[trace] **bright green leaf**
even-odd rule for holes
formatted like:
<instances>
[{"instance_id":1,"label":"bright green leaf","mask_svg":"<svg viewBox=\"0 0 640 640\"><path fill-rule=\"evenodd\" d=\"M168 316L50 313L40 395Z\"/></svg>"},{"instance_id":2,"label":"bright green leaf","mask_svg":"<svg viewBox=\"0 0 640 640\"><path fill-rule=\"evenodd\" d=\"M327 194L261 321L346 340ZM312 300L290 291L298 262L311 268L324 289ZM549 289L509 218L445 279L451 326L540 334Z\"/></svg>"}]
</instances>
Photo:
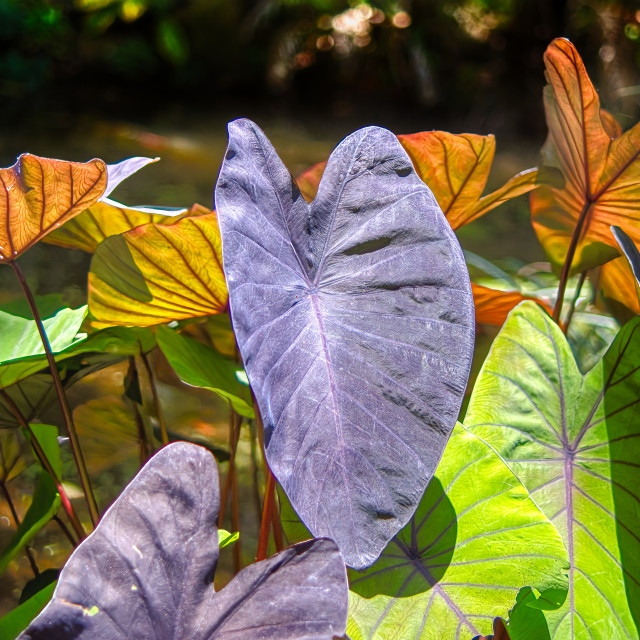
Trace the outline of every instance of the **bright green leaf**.
<instances>
[{"instance_id":1,"label":"bright green leaf","mask_svg":"<svg viewBox=\"0 0 640 640\"><path fill-rule=\"evenodd\" d=\"M631 321L621 331L603 358L585 376L581 373L561 329L536 305L527 301L514 310L496 340L475 385L466 419L467 427L495 448L527 487L539 506L561 531L568 549L571 565L569 576L570 594L562 610L545 613L552 638L605 639L638 638L637 623L640 611L640 557L639 550L640 500L637 493L640 452L640 317Z\"/></svg>"},{"instance_id":2,"label":"bright green leaf","mask_svg":"<svg viewBox=\"0 0 640 640\"><path fill-rule=\"evenodd\" d=\"M436 472L412 520L391 542L378 561L364 573L350 572L351 588L349 633L351 637L386 639L393 637L425 640L474 636L491 632L494 616L506 617L521 586L529 585L541 593L539 600L549 606L559 606L566 594L566 551L559 534L538 508L518 479L492 448L458 424L449 442Z\"/></svg>"},{"instance_id":3,"label":"bright green leaf","mask_svg":"<svg viewBox=\"0 0 640 640\"><path fill-rule=\"evenodd\" d=\"M51 598L56 584L57 583L53 582L0 619L0 637L4 640L14 640L29 624L40 612Z\"/></svg>"},{"instance_id":4,"label":"bright green leaf","mask_svg":"<svg viewBox=\"0 0 640 640\"><path fill-rule=\"evenodd\" d=\"M213 349L185 336L178 334L167 327L159 326L157 330L158 345L177 374L184 383L194 386L209 389L230 402L232 406L239 414L251 418L255 417L249 389L238 380L237 374L242 368Z\"/></svg>"},{"instance_id":5,"label":"bright green leaf","mask_svg":"<svg viewBox=\"0 0 640 640\"><path fill-rule=\"evenodd\" d=\"M223 548L230 545L238 540L240 536L239 532L231 533L227 531L222 529L218 529L218 538L219 548Z\"/></svg>"}]
</instances>

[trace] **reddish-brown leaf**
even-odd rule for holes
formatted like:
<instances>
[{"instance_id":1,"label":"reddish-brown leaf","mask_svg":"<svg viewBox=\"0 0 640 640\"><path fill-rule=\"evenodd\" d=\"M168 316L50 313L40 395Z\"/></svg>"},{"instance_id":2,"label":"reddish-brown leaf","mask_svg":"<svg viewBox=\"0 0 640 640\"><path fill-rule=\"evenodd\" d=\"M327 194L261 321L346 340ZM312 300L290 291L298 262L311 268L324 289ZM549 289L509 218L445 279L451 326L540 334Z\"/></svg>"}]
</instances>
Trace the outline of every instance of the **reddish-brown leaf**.
<instances>
[{"instance_id":1,"label":"reddish-brown leaf","mask_svg":"<svg viewBox=\"0 0 640 640\"><path fill-rule=\"evenodd\" d=\"M526 296L517 291L502 291L479 285L472 283L472 291L475 305L476 323L496 326L501 327L512 309L524 300L532 300L540 304L551 314L552 310L548 304L536 298Z\"/></svg>"},{"instance_id":2,"label":"reddish-brown leaf","mask_svg":"<svg viewBox=\"0 0 640 640\"><path fill-rule=\"evenodd\" d=\"M0 169L0 263L12 261L52 230L94 204L103 194L107 186L107 165L101 160L95 159L85 163L79 163L43 158L29 154L22 154L11 168Z\"/></svg>"},{"instance_id":3,"label":"reddish-brown leaf","mask_svg":"<svg viewBox=\"0 0 640 640\"><path fill-rule=\"evenodd\" d=\"M574 46L566 39L556 39L548 47L544 57L549 85L545 88L544 101L549 134L543 150L544 168L540 175L541 186L531 194L532 220L539 238L553 264L560 266L564 263L574 232L577 240L570 273L576 273L604 263L619 255L609 225L622 225L637 243L640 239L640 122L624 134L611 115L601 110L598 95ZM546 179L554 172L561 175L560 185L555 179Z\"/></svg>"}]
</instances>

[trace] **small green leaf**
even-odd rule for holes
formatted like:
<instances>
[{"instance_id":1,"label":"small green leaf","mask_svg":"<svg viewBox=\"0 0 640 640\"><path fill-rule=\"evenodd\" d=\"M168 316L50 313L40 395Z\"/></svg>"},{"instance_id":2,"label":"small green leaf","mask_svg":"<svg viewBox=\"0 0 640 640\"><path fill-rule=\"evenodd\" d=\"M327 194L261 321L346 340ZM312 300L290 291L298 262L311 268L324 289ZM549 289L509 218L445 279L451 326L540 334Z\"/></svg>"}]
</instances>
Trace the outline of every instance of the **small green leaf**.
<instances>
[{"instance_id":1,"label":"small green leaf","mask_svg":"<svg viewBox=\"0 0 640 640\"><path fill-rule=\"evenodd\" d=\"M55 587L55 582L43 588L43 589L0 619L0 637L4 640L14 640L29 624L40 612L51 598Z\"/></svg>"},{"instance_id":2,"label":"small green leaf","mask_svg":"<svg viewBox=\"0 0 640 640\"><path fill-rule=\"evenodd\" d=\"M239 532L231 533L227 531L222 529L218 529L218 538L219 548L223 548L237 541L240 536Z\"/></svg>"},{"instance_id":3,"label":"small green leaf","mask_svg":"<svg viewBox=\"0 0 640 640\"><path fill-rule=\"evenodd\" d=\"M158 345L181 380L188 385L209 389L230 402L232 406L240 415L251 418L255 416L253 408L249 389L238 380L237 374L242 368L224 357L216 351L190 338L179 334L164 326L159 326L157 330Z\"/></svg>"},{"instance_id":4,"label":"small green leaf","mask_svg":"<svg viewBox=\"0 0 640 640\"><path fill-rule=\"evenodd\" d=\"M16 315L0 309L0 363L0 388L6 387L46 366L43 347L35 321L21 315ZM43 324L53 352L59 352L73 344L86 314L87 306L76 309L64 308L43 314Z\"/></svg>"}]
</instances>

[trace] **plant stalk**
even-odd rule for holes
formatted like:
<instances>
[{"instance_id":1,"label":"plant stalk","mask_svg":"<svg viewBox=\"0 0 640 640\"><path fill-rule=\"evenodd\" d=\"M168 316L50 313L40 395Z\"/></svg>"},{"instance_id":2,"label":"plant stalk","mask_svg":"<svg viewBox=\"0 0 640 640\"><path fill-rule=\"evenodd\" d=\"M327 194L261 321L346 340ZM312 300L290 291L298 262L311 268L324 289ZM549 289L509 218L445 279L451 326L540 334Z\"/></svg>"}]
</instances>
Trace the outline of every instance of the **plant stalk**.
<instances>
[{"instance_id":1,"label":"plant stalk","mask_svg":"<svg viewBox=\"0 0 640 640\"><path fill-rule=\"evenodd\" d=\"M49 342L32 293L20 269L15 261L8 262L14 271L26 298L37 326L45 352L62 412L70 443L71 448L87 503L90 516L94 529L99 519L99 513L96 500L92 490L88 474L73 421L71 411L66 397Z\"/></svg>"},{"instance_id":2,"label":"plant stalk","mask_svg":"<svg viewBox=\"0 0 640 640\"><path fill-rule=\"evenodd\" d=\"M587 199L579 216L576 226L574 230L561 273L558 290L557 300L553 312L553 319L559 325L564 298L565 291L569 277L569 275L579 240L592 202Z\"/></svg>"},{"instance_id":3,"label":"plant stalk","mask_svg":"<svg viewBox=\"0 0 640 640\"><path fill-rule=\"evenodd\" d=\"M42 467L48 472L55 482L57 490L60 496L62 506L67 514L74 529L80 540L84 539L86 533L72 505L71 501L63 487L60 479L57 475L25 417L13 400L4 389L0 389L0 395L7 404L25 432L37 458Z\"/></svg>"},{"instance_id":4,"label":"plant stalk","mask_svg":"<svg viewBox=\"0 0 640 640\"><path fill-rule=\"evenodd\" d=\"M5 481L0 482L0 487L15 521L16 527L20 527L20 520L14 505L7 487ZM40 574L39 568L38 568L32 551L29 545L25 545L24 549L30 565L36 579Z\"/></svg>"},{"instance_id":5,"label":"plant stalk","mask_svg":"<svg viewBox=\"0 0 640 640\"><path fill-rule=\"evenodd\" d=\"M268 545L272 522L274 506L275 477L267 465L267 479L264 503L256 557L257 562L266 559L268 551Z\"/></svg>"},{"instance_id":6,"label":"plant stalk","mask_svg":"<svg viewBox=\"0 0 640 640\"><path fill-rule=\"evenodd\" d=\"M162 443L164 447L169 443L169 439L165 421L160 402L159 396L150 364L146 355L141 348L140 354L147 376L152 395L153 402L160 429Z\"/></svg>"},{"instance_id":7,"label":"plant stalk","mask_svg":"<svg viewBox=\"0 0 640 640\"><path fill-rule=\"evenodd\" d=\"M127 399L131 404L138 433L138 440L140 451L140 467L142 467L150 457L150 450L145 427L139 408L138 401L128 396ZM129 355L129 366L127 379L135 381L136 389L137 393L134 395L139 396L139 380L135 357Z\"/></svg>"},{"instance_id":8,"label":"plant stalk","mask_svg":"<svg viewBox=\"0 0 640 640\"><path fill-rule=\"evenodd\" d=\"M574 314L577 302L580 296L582 287L586 279L588 271L583 271L580 276L574 297L572 299L568 315L565 324L562 328L565 335L568 335L569 326Z\"/></svg>"},{"instance_id":9,"label":"plant stalk","mask_svg":"<svg viewBox=\"0 0 640 640\"><path fill-rule=\"evenodd\" d=\"M77 541L73 537L69 529L62 519L58 515L54 515L52 519L58 524L64 534L70 542L75 549L78 545Z\"/></svg>"}]
</instances>

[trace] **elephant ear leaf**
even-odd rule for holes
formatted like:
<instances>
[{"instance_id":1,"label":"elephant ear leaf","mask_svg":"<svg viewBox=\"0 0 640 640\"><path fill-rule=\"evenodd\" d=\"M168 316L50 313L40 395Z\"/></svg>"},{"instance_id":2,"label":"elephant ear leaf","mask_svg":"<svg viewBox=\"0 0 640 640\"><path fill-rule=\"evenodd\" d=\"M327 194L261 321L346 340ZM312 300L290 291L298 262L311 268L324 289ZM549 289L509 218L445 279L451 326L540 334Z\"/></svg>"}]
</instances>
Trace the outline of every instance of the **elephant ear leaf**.
<instances>
[{"instance_id":1,"label":"elephant ear leaf","mask_svg":"<svg viewBox=\"0 0 640 640\"><path fill-rule=\"evenodd\" d=\"M22 154L12 167L0 169L0 263L13 261L50 232L94 204L100 199L105 199L124 179L153 160L146 158L131 158L114 165L108 165L98 158L85 163L71 162L40 157L30 154Z\"/></svg>"},{"instance_id":2,"label":"elephant ear leaf","mask_svg":"<svg viewBox=\"0 0 640 640\"><path fill-rule=\"evenodd\" d=\"M575 48L567 39L556 39L548 47L544 57L548 82L544 96L545 111L549 132L543 151L544 162L539 177L541 186L530 195L532 219L537 235L555 267L562 266L570 252L572 274L606 263L618 255L615 242L610 232L610 225L620 224L624 220L637 220L640 212L637 187L640 176L640 123L623 134L612 116L601 110L598 95ZM637 226L629 232L636 233ZM637 243L640 235L633 238Z\"/></svg>"},{"instance_id":3,"label":"elephant ear leaf","mask_svg":"<svg viewBox=\"0 0 640 640\"><path fill-rule=\"evenodd\" d=\"M455 423L469 374L474 338L473 304L468 276L460 246L428 187L417 176L409 158L393 133L371 126L348 136L330 156L315 198L309 205L263 132L251 121L241 120L229 124L230 141L215 192L223 243L223 259L230 295L231 312L241 354L263 418L267 460L302 521L314 535L334 538L349 566L360 569L371 565L388 542L408 522L433 474Z\"/></svg>"},{"instance_id":4,"label":"elephant ear leaf","mask_svg":"<svg viewBox=\"0 0 640 640\"><path fill-rule=\"evenodd\" d=\"M597 637L638 638L637 627L640 617L640 564L638 560L639 497L637 479L640 450L640 429L637 417L640 400L640 317L624 326L605 355L589 372L583 375L560 328L534 303L527 301L516 307L495 340L473 390L465 422L468 429L493 447L507 462L563 536L569 556L569 596L561 610L545 613L550 637L585 640Z\"/></svg>"},{"instance_id":5,"label":"elephant ear leaf","mask_svg":"<svg viewBox=\"0 0 640 640\"><path fill-rule=\"evenodd\" d=\"M164 640L206 640L217 638L261 637L271 639L328 638L344 633L347 611L347 588L345 567L333 541L315 540L291 547L268 559L245 568L221 591L215 594L212 583L219 552L216 522L219 508L218 474L213 456L203 448L187 443L174 443L152 458L106 513L94 532L75 550L62 571L51 602L20 636L20 640L59 640L80 639L123 640L129 638L158 638Z\"/></svg>"},{"instance_id":6,"label":"elephant ear leaf","mask_svg":"<svg viewBox=\"0 0 640 640\"><path fill-rule=\"evenodd\" d=\"M625 256L631 268L637 283L640 287L640 252L633 241L626 232L619 227L612 225L611 230L617 242Z\"/></svg>"}]
</instances>

